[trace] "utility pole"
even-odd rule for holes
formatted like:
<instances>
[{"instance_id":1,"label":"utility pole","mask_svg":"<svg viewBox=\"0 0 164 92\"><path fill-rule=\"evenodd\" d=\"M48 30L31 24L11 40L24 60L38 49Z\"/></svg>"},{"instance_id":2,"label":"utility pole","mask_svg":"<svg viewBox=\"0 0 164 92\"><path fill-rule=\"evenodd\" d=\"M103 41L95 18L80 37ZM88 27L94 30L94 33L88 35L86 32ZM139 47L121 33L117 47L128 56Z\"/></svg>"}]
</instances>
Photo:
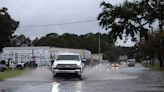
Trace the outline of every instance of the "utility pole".
<instances>
[{"instance_id":1,"label":"utility pole","mask_svg":"<svg viewBox=\"0 0 164 92\"><path fill-rule=\"evenodd\" d=\"M34 50L32 48L32 62L36 61L35 60L34 54Z\"/></svg>"},{"instance_id":2,"label":"utility pole","mask_svg":"<svg viewBox=\"0 0 164 92\"><path fill-rule=\"evenodd\" d=\"M100 57L101 51L101 42L100 35L101 37L100 29L99 27L99 36L98 34L99 42L99 62L101 62L100 59L101 55Z\"/></svg>"}]
</instances>

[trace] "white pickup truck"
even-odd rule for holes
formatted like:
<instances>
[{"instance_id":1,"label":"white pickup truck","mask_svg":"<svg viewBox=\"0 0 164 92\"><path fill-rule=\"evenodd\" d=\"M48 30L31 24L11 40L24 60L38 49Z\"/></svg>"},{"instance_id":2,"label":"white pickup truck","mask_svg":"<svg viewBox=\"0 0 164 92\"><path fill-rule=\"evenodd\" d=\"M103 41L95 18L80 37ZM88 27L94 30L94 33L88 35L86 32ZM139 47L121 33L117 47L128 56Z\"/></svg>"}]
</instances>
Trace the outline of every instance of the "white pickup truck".
<instances>
[{"instance_id":1,"label":"white pickup truck","mask_svg":"<svg viewBox=\"0 0 164 92\"><path fill-rule=\"evenodd\" d=\"M82 60L79 54L77 53L59 53L57 56L57 57L52 66L52 68L53 76L54 76L58 73L76 73L81 77L83 71L84 65L85 60L82 61Z\"/></svg>"}]
</instances>

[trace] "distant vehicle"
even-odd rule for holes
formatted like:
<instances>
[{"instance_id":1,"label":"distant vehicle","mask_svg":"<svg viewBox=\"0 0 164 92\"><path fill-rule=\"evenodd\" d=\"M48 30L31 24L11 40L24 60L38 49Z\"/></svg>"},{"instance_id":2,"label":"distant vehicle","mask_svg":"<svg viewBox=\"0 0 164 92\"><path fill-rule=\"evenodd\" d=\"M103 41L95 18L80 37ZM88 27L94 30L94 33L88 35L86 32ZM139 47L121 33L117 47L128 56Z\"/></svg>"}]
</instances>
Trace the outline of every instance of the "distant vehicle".
<instances>
[{"instance_id":1,"label":"distant vehicle","mask_svg":"<svg viewBox=\"0 0 164 92\"><path fill-rule=\"evenodd\" d=\"M7 70L7 66L2 64L0 64L0 72L5 72L3 71Z\"/></svg>"},{"instance_id":2,"label":"distant vehicle","mask_svg":"<svg viewBox=\"0 0 164 92\"><path fill-rule=\"evenodd\" d=\"M84 65L84 63L86 60L81 61L83 60L81 59L79 54L77 53L59 53L57 56L56 60L54 62L52 67L52 71L54 76L58 73L76 73L80 76L78 77L81 77L83 71Z\"/></svg>"},{"instance_id":3,"label":"distant vehicle","mask_svg":"<svg viewBox=\"0 0 164 92\"><path fill-rule=\"evenodd\" d=\"M112 67L119 67L120 64L117 62L113 62L112 65Z\"/></svg>"},{"instance_id":4,"label":"distant vehicle","mask_svg":"<svg viewBox=\"0 0 164 92\"><path fill-rule=\"evenodd\" d=\"M14 69L16 68L16 62L15 62L12 60L10 60L9 63L9 68Z\"/></svg>"},{"instance_id":5,"label":"distant vehicle","mask_svg":"<svg viewBox=\"0 0 164 92\"><path fill-rule=\"evenodd\" d=\"M130 66L135 66L135 59L131 59L127 60L127 65Z\"/></svg>"},{"instance_id":6,"label":"distant vehicle","mask_svg":"<svg viewBox=\"0 0 164 92\"><path fill-rule=\"evenodd\" d=\"M16 68L19 69L24 69L25 67L25 63L24 62L20 62L16 64Z\"/></svg>"}]
</instances>

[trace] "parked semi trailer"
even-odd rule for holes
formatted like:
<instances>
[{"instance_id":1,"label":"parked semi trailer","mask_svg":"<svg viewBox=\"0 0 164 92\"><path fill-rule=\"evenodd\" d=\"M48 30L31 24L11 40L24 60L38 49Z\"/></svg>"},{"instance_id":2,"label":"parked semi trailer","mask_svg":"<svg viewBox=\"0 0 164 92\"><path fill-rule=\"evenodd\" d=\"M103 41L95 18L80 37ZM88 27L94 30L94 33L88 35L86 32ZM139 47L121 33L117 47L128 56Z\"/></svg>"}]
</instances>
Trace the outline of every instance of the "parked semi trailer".
<instances>
[{"instance_id":1,"label":"parked semi trailer","mask_svg":"<svg viewBox=\"0 0 164 92\"><path fill-rule=\"evenodd\" d=\"M51 58L52 56L54 60L56 58L58 53L63 52L67 52L78 53L81 57L82 59L91 60L91 51L83 49L77 49L63 48L58 48L54 47L56 48L51 48L50 50L51 54Z\"/></svg>"}]
</instances>

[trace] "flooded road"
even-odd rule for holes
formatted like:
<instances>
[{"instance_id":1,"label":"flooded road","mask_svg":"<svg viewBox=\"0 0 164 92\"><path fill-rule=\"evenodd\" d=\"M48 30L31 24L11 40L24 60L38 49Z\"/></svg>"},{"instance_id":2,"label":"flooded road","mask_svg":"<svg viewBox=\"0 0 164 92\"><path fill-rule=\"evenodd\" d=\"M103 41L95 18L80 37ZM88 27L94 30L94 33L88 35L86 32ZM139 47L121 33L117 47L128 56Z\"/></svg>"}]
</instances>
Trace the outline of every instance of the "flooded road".
<instances>
[{"instance_id":1,"label":"flooded road","mask_svg":"<svg viewBox=\"0 0 164 92\"><path fill-rule=\"evenodd\" d=\"M75 75L69 75L71 74L65 75L60 75L54 78L52 76L51 71L46 68L39 68L35 70L29 71L26 73L18 77L8 79L2 82L0 82L0 92L164 92L164 73L146 68L142 67L139 63L134 67L129 67L126 65L122 65L118 68L112 68L110 64L100 64L93 67L86 67L86 68L83 73L83 77L79 78Z\"/></svg>"}]
</instances>

